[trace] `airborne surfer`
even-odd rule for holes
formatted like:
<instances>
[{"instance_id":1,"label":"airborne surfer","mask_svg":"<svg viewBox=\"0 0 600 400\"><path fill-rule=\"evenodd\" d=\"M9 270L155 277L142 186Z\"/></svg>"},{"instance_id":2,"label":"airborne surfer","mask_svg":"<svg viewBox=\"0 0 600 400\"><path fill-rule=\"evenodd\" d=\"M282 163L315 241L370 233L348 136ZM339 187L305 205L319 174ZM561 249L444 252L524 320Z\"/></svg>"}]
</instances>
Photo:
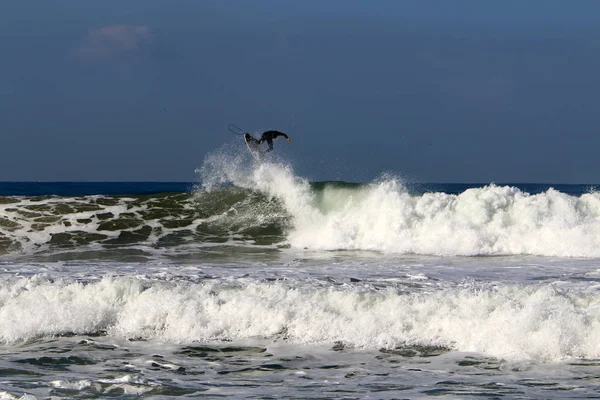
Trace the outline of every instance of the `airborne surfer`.
<instances>
[{"instance_id":1,"label":"airborne surfer","mask_svg":"<svg viewBox=\"0 0 600 400\"><path fill-rule=\"evenodd\" d=\"M233 124L229 124L228 129L233 133L237 135L243 135L244 139L250 150L254 155L261 153L259 149L259 145L261 145L266 141L268 145L268 149L264 153L273 151L273 139L283 135L288 142L292 140L288 135L282 132L276 130L272 130L264 131L259 139L254 138L250 133L246 132L240 128Z\"/></svg>"},{"instance_id":2,"label":"airborne surfer","mask_svg":"<svg viewBox=\"0 0 600 400\"><path fill-rule=\"evenodd\" d=\"M288 142L292 140L288 137L288 135L282 132L274 130L270 130L262 133L262 135L260 139L258 139L258 144L260 145L264 143L266 141L268 145L268 149L264 152L269 152L273 150L273 139L278 138L276 137L283 136Z\"/></svg>"}]
</instances>

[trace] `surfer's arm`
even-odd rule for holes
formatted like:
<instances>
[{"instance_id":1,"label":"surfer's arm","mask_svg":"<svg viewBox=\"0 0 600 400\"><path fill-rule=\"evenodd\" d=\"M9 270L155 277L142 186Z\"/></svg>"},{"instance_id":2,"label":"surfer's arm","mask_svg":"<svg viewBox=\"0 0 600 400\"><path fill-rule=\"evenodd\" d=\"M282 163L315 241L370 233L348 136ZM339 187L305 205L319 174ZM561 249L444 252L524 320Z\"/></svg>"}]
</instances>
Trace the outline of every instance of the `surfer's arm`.
<instances>
[{"instance_id":1,"label":"surfer's arm","mask_svg":"<svg viewBox=\"0 0 600 400\"><path fill-rule=\"evenodd\" d=\"M274 138L279 137L277 136L281 136L285 137L286 140L289 141L291 140L288 135L282 132L277 131L273 131L275 132L274 134Z\"/></svg>"}]
</instances>

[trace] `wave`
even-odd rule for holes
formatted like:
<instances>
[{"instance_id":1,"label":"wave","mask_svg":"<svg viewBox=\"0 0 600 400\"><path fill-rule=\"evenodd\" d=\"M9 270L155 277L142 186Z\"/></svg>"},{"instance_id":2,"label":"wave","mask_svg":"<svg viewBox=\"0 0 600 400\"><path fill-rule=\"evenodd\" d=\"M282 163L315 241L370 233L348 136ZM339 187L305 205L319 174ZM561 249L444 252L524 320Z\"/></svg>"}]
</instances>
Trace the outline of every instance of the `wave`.
<instances>
[{"instance_id":1,"label":"wave","mask_svg":"<svg viewBox=\"0 0 600 400\"><path fill-rule=\"evenodd\" d=\"M206 190L227 182L235 186L256 190L280 201L291 218L291 226L286 236L286 242L293 247L318 250L369 250L402 254L449 255L504 255L523 254L570 257L600 257L600 193L593 191L577 196L565 194L551 188L544 192L532 195L515 187L490 185L479 188L470 188L459 194L450 194L441 192L413 194L394 176L385 176L374 182L365 185L335 184L312 185L305 179L295 176L291 167L281 162L265 163L251 167L240 167L240 162L225 154L217 153L208 158L201 172Z\"/></svg>"},{"instance_id":2,"label":"wave","mask_svg":"<svg viewBox=\"0 0 600 400\"><path fill-rule=\"evenodd\" d=\"M600 257L600 193L587 193L578 197L570 196L552 189L536 195L530 195L514 187L490 185L482 188L469 189L458 195L442 193L427 193L417 196L411 195L403 185L396 180L385 179L350 195L334 190L322 196L336 206L326 205L325 211L316 207L313 214L296 215L294 229L287 238L294 246L318 249L362 249L405 254L409 253L439 255L495 255L528 254L545 256Z\"/></svg>"},{"instance_id":3,"label":"wave","mask_svg":"<svg viewBox=\"0 0 600 400\"><path fill-rule=\"evenodd\" d=\"M556 361L572 357L594 358L600 356L600 345L597 338L600 333L600 295L593 290L565 290L552 285L527 286L463 286L431 292L408 292L391 287L379 290L362 285L317 286L290 280L271 282L242 280L170 281L151 281L132 278L107 278L91 283L56 281L41 276L0 281L0 320L0 342L15 343L44 336L78 334L102 334L124 339L152 339L177 343L228 341L255 338L301 344L333 344L366 349L393 349L420 346L443 348L456 351L475 352L510 360Z\"/></svg>"},{"instance_id":4,"label":"wave","mask_svg":"<svg viewBox=\"0 0 600 400\"><path fill-rule=\"evenodd\" d=\"M454 193L437 192L413 193L394 176L386 176L367 184L336 182L314 183L295 175L291 166L281 161L253 164L238 153L216 152L208 156L199 172L201 183L191 192L136 196L24 197L0 197L0 254L26 254L50 252L87 252L95 256L127 250L131 254L155 254L172 250L182 253L192 253L205 246L271 246L315 250L366 250L398 254L416 254L445 256L508 255L523 254L568 257L600 257L600 193L593 191L579 195L566 194L552 188L536 194L530 194L515 187L490 185Z\"/></svg>"},{"instance_id":5,"label":"wave","mask_svg":"<svg viewBox=\"0 0 600 400\"><path fill-rule=\"evenodd\" d=\"M98 256L102 252L136 248L143 252L163 249L183 249L200 245L225 243L233 241L251 244L271 244L284 240L283 229L287 223L287 216L277 201L269 201L263 193L236 188L223 188L215 190L186 193L167 193L143 196L103 196L59 197L55 196L35 197L14 196L0 198L0 254L27 254L57 252L93 252Z\"/></svg>"}]
</instances>

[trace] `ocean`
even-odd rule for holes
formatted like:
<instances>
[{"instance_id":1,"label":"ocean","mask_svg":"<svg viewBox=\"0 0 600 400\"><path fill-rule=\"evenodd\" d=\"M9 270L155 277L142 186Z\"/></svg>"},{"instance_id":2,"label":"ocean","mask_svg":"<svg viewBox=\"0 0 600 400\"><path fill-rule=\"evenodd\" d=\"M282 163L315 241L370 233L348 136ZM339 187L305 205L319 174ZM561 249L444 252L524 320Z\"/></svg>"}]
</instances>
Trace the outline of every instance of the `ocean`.
<instances>
[{"instance_id":1,"label":"ocean","mask_svg":"<svg viewBox=\"0 0 600 400\"><path fill-rule=\"evenodd\" d=\"M290 164L277 159L255 165L247 154L214 153L207 156L194 183L0 183L0 399L188 398L381 399L457 398L554 399L600 397L600 193L591 185L511 184L419 184L388 173L371 182L311 182L295 173Z\"/></svg>"}]
</instances>

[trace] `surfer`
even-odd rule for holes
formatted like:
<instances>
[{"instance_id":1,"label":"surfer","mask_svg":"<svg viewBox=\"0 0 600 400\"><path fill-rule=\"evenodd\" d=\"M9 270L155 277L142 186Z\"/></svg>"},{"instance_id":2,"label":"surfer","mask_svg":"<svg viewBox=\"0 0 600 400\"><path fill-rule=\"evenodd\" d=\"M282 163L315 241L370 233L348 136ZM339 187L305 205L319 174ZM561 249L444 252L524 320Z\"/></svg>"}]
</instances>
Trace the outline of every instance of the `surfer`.
<instances>
[{"instance_id":1,"label":"surfer","mask_svg":"<svg viewBox=\"0 0 600 400\"><path fill-rule=\"evenodd\" d=\"M262 144L266 141L268 145L268 150L267 148L266 152L269 152L273 150L273 139L274 139L280 136L284 136L288 142L292 140L288 137L288 135L282 132L274 130L264 131L261 137L258 141L259 146L260 145Z\"/></svg>"}]
</instances>

